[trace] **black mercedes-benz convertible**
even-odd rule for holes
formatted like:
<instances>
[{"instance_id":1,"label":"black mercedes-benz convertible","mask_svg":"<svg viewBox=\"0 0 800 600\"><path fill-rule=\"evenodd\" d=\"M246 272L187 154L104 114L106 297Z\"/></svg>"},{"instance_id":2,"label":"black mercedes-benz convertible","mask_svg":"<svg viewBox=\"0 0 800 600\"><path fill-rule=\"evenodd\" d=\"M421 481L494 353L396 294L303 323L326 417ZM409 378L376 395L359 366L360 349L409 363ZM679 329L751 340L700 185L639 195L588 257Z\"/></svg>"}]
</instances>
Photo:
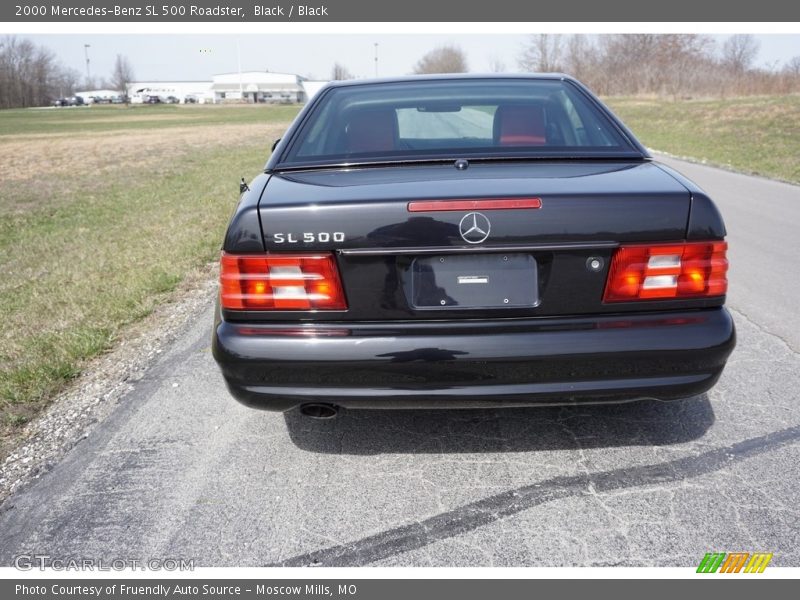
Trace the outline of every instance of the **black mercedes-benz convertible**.
<instances>
[{"instance_id":1,"label":"black mercedes-benz convertible","mask_svg":"<svg viewBox=\"0 0 800 600\"><path fill-rule=\"evenodd\" d=\"M334 416L338 408L490 407L680 399L702 393L715 384L735 343L734 325L724 305L727 286L726 231L717 208L703 191L676 171L656 162L630 132L584 85L564 75L494 76L460 75L330 83L308 103L276 146L263 172L245 186L225 236L221 258L219 303L213 332L213 352L232 395L249 406L280 411L298 407L307 415Z\"/></svg>"}]
</instances>

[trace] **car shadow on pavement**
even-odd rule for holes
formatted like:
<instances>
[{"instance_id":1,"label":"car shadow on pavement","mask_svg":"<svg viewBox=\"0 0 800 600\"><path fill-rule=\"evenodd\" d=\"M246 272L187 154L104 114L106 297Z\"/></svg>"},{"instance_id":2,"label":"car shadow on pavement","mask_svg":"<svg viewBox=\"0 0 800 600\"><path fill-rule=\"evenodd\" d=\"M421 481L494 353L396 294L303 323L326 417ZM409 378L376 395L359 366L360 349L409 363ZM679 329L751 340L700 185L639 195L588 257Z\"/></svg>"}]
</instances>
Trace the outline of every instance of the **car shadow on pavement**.
<instances>
[{"instance_id":1,"label":"car shadow on pavement","mask_svg":"<svg viewBox=\"0 0 800 600\"><path fill-rule=\"evenodd\" d=\"M608 405L492 409L446 410L344 410L334 420L317 420L304 416L297 410L288 411L284 416L290 438L297 447L308 451L332 454L437 453L514 452L626 446L656 446L683 443L702 437L714 422L714 412L706 394L671 402L647 401Z\"/></svg>"}]
</instances>

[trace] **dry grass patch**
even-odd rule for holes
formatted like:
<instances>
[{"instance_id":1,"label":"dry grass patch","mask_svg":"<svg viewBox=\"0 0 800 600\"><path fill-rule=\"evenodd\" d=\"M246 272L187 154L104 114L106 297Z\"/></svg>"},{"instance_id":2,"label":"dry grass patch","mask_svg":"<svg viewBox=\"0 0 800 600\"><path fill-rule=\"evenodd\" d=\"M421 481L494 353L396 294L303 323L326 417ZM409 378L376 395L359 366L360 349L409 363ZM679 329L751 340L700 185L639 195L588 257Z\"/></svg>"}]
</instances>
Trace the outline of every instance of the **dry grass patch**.
<instances>
[{"instance_id":1,"label":"dry grass patch","mask_svg":"<svg viewBox=\"0 0 800 600\"><path fill-rule=\"evenodd\" d=\"M183 156L198 149L262 143L266 151L270 140L280 136L286 126L267 123L262 124L185 127L177 127L160 130L143 130L137 129L95 133L0 137L0 170L3 174L3 184L26 181L34 178L92 172L102 174L110 170L147 167L162 161L167 157Z\"/></svg>"},{"instance_id":2,"label":"dry grass patch","mask_svg":"<svg viewBox=\"0 0 800 600\"><path fill-rule=\"evenodd\" d=\"M192 157L209 150L244 146L258 148L266 158L271 139L279 138L286 126L271 124L207 126L193 128L173 128L162 130L136 130L70 135L38 136L34 139L25 141L7 141L0 137L0 170L4 175L0 185L0 216L19 216L34 210L51 210L86 195L97 195L113 183L126 182L135 185L144 172L151 180L166 176L171 172L173 162L183 160L191 161Z\"/></svg>"}]
</instances>

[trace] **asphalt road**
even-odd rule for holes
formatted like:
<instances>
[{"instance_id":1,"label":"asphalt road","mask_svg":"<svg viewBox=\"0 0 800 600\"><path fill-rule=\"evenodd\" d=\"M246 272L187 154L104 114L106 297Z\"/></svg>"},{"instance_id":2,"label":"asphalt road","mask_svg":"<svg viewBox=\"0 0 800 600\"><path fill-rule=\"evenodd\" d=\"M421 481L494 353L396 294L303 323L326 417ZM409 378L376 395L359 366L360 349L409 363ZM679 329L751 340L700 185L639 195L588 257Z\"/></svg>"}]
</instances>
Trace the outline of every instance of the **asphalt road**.
<instances>
[{"instance_id":1,"label":"asphalt road","mask_svg":"<svg viewBox=\"0 0 800 600\"><path fill-rule=\"evenodd\" d=\"M699 183L717 200L728 222L731 263L730 305L738 326L739 344L718 386L707 395L674 404L648 402L625 406L443 412L350 412L332 423L248 410L229 399L209 351L211 303L114 411L41 480L10 498L0 509L0 563L8 564L22 551L72 558L192 558L206 566L297 565L625 565L692 566L708 551L766 551L775 553L774 565L800 566L800 358L800 328L797 320L800 188L672 160L665 160Z\"/></svg>"}]
</instances>

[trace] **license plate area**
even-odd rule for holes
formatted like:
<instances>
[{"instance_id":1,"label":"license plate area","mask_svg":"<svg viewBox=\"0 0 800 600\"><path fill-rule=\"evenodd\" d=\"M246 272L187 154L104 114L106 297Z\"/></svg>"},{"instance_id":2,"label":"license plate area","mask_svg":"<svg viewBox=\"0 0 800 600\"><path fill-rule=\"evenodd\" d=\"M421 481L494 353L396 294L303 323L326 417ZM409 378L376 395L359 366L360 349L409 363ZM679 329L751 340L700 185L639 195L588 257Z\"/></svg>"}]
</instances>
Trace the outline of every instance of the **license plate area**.
<instances>
[{"instance_id":1,"label":"license plate area","mask_svg":"<svg viewBox=\"0 0 800 600\"><path fill-rule=\"evenodd\" d=\"M413 308L430 310L439 309L470 309L535 307L538 303L537 263L531 254L513 253L446 255L415 258L411 266L411 302Z\"/></svg>"}]
</instances>

